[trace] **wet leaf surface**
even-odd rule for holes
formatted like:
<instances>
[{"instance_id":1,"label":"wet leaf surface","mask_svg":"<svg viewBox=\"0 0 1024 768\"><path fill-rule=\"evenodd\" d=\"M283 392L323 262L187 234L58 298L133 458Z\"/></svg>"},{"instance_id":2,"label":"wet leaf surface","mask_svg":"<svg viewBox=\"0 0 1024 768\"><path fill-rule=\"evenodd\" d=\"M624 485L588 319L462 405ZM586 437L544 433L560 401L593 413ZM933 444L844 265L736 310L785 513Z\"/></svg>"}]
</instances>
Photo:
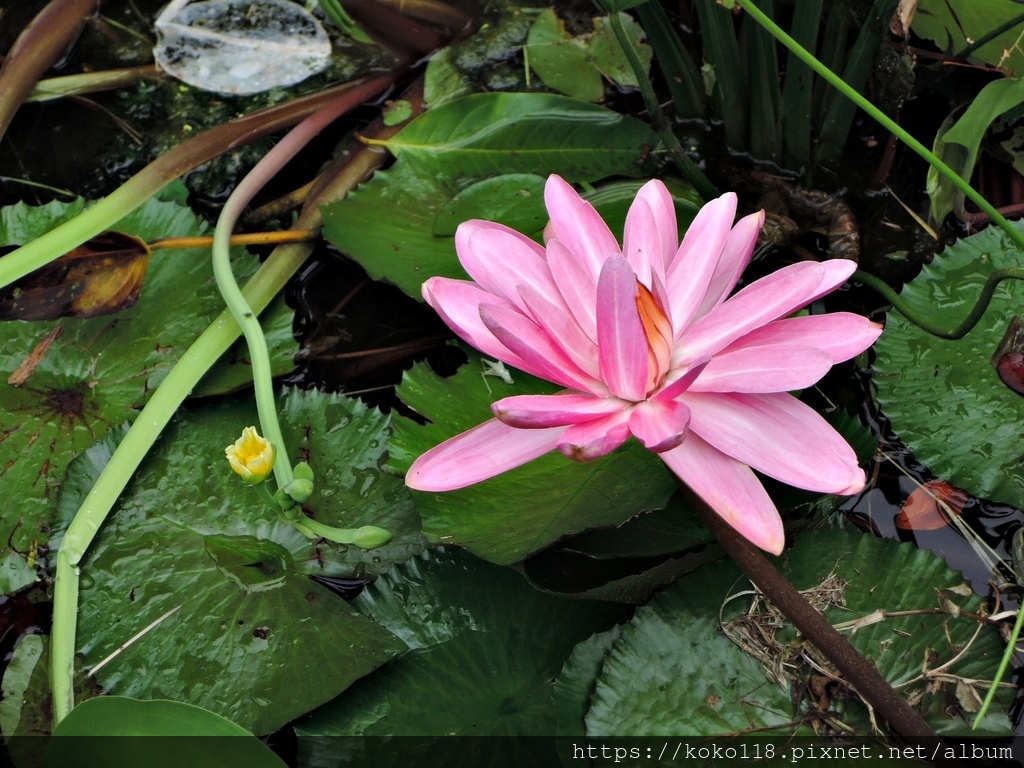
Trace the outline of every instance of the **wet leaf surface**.
<instances>
[{"instance_id":1,"label":"wet leaf surface","mask_svg":"<svg viewBox=\"0 0 1024 768\"><path fill-rule=\"evenodd\" d=\"M316 519L329 525L354 527L371 522L393 531L394 540L372 552L308 539L278 517L256 488L244 485L228 468L223 447L256 418L249 399L198 407L179 416L137 474L83 562L79 635L86 664L96 665L130 637L173 608L178 610L97 673L98 680L112 693L140 698L168 698L209 708L257 734L267 733L340 693L356 679L377 667L403 647L378 626L355 614L344 601L306 576L370 575L423 549L411 499L399 480L380 471L387 437L387 417L343 397L293 391L279 402L286 441L315 468L317 489L305 507ZM73 463L59 509L63 516L71 515L112 449L110 440Z\"/></svg>"},{"instance_id":2,"label":"wet leaf surface","mask_svg":"<svg viewBox=\"0 0 1024 768\"><path fill-rule=\"evenodd\" d=\"M895 311L888 313L885 331L876 344L875 382L882 411L891 419L892 428L922 462L941 477L977 496L1024 508L1024 469L1020 427L1024 414L1024 398L1004 384L989 359L1001 342L1010 321L1024 300L1024 288L1018 280L1002 282L979 324L960 341L941 340L914 326ZM946 248L901 294L926 320L940 326L950 326L965 316L974 303L987 277L998 268L1024 266L1010 241L996 229L990 228Z\"/></svg>"},{"instance_id":3,"label":"wet leaf surface","mask_svg":"<svg viewBox=\"0 0 1024 768\"><path fill-rule=\"evenodd\" d=\"M330 754L332 736L377 735L432 736L440 735L489 736L548 735L554 733L553 679L575 645L595 631L602 630L628 615L622 608L594 602L563 599L535 592L516 572L490 565L456 549L447 548L422 555L385 576L356 600L353 605L403 639L411 651L295 725L303 754ZM502 749L501 739L494 739L489 749ZM479 757L473 764L488 764L492 761Z\"/></svg>"}]
</instances>

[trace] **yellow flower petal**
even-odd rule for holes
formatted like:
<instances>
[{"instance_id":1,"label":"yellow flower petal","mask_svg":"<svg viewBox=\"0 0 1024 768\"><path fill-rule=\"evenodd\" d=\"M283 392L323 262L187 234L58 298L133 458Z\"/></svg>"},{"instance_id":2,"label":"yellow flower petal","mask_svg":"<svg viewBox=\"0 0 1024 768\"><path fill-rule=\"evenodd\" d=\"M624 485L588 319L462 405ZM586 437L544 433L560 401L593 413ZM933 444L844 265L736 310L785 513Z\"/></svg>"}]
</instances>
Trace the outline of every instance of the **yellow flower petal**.
<instances>
[{"instance_id":1,"label":"yellow flower petal","mask_svg":"<svg viewBox=\"0 0 1024 768\"><path fill-rule=\"evenodd\" d=\"M264 481L273 469L276 452L273 445L267 440L259 435L253 425L244 429L242 435L236 442L225 449L225 455L232 469L248 483L254 485Z\"/></svg>"}]
</instances>

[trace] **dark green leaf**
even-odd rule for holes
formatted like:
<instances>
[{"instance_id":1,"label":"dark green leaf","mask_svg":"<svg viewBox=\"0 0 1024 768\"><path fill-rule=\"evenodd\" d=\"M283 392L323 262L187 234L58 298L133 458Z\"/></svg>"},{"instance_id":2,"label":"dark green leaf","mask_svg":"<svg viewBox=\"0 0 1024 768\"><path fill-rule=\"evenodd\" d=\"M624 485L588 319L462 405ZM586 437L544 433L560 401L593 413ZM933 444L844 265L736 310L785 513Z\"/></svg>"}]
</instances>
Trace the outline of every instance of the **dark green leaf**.
<instances>
[{"instance_id":1,"label":"dark green leaf","mask_svg":"<svg viewBox=\"0 0 1024 768\"><path fill-rule=\"evenodd\" d=\"M895 311L888 314L885 331L876 345L875 381L880 403L894 430L923 462L940 476L975 495L1024 507L1024 469L1019 425L1024 418L1024 398L1002 383L989 359L997 349L1011 319L1024 302L1024 288L1019 281L1002 282L980 323L960 341L941 340L914 326ZM989 228L949 247L903 289L903 298L927 321L945 327L962 318L973 305L986 279L995 269L1024 266L1015 246L997 228Z\"/></svg>"},{"instance_id":2,"label":"dark green leaf","mask_svg":"<svg viewBox=\"0 0 1024 768\"><path fill-rule=\"evenodd\" d=\"M792 692L805 690L814 669L793 655L797 635L788 623L780 622L777 634L763 631L779 619L760 613L749 617L750 586L734 563L726 561L707 566L670 587L638 612L600 664L595 666L590 648L582 647L579 668L598 669L597 683L586 718L587 735L721 735L767 726L809 735L806 716L815 717L816 701L793 701ZM928 552L865 535L830 531L805 532L779 562L780 569L797 589L812 590L810 597L833 623L845 623L848 638L914 705L932 726L946 733L963 727L969 717L958 708L957 684L984 689L993 676L1003 647L996 630L985 627L976 635L979 623L968 615L982 609L978 596L963 597L964 578ZM861 705L852 700L835 712L854 734L870 735L871 723ZM1011 696L1004 696L985 727L1006 732L1010 725L1005 713ZM747 648L756 648L757 656L749 655L725 637L718 624L724 619L732 636L747 631ZM949 677L925 677L922 673L948 663ZM784 679L768 680L764 668L786 671ZM578 688L581 681L570 678L565 684Z\"/></svg>"},{"instance_id":3,"label":"dark green leaf","mask_svg":"<svg viewBox=\"0 0 1024 768\"><path fill-rule=\"evenodd\" d=\"M915 34L933 41L945 52L954 54L966 48L968 44L1000 26L1020 16L1022 12L1020 5L1012 0L921 0L911 26ZM981 64L998 65L1019 76L1024 73L1024 55L1019 46L1020 22L999 36L979 48L970 55L969 60Z\"/></svg>"},{"instance_id":4,"label":"dark green leaf","mask_svg":"<svg viewBox=\"0 0 1024 768\"><path fill-rule=\"evenodd\" d=\"M576 643L629 614L621 608L593 602L568 600L537 593L516 572L484 563L460 551L446 548L410 561L379 580L354 602L356 607L406 641L411 651L295 725L304 749L310 749L314 737L398 735L411 736L452 735L495 736L548 735L554 732L556 718L551 684Z\"/></svg>"},{"instance_id":5,"label":"dark green leaf","mask_svg":"<svg viewBox=\"0 0 1024 768\"><path fill-rule=\"evenodd\" d=\"M559 537L593 527L617 524L642 511L662 507L675 486L671 474L655 456L633 441L617 452L592 462L576 463L555 452L472 487L445 493L415 493L416 501L428 539L443 543L454 542L487 559L501 563L514 563L554 542ZM407 373L397 393L409 406L434 422L424 427L403 419L397 421L391 444L391 466L403 473L417 456L443 440L491 418L490 403L508 395L550 393L558 387L516 371L511 386L493 377L483 377L482 358L472 351L469 363L448 379L440 379L423 363Z\"/></svg>"},{"instance_id":6,"label":"dark green leaf","mask_svg":"<svg viewBox=\"0 0 1024 768\"><path fill-rule=\"evenodd\" d=\"M280 401L283 429L296 458L304 457L316 472L315 493L304 507L321 523L352 528L373 522L394 532L393 541L371 552L308 539L282 520L257 488L245 485L227 466L223 448L257 418L250 401L218 402L184 413L175 419L124 494L82 564L82 589L79 631L80 651L89 665L97 664L133 635L173 609L178 609L99 671L96 677L110 692L140 698L170 698L208 708L261 735L333 697L404 647L378 626L353 613L346 603L307 576L369 576L422 549L423 542L409 495L400 480L380 471L388 434L387 418L354 400L312 392L293 392ZM72 463L60 509L70 514L113 448L109 442Z\"/></svg>"},{"instance_id":7,"label":"dark green leaf","mask_svg":"<svg viewBox=\"0 0 1024 768\"><path fill-rule=\"evenodd\" d=\"M429 166L431 174L439 171L456 176L480 176L507 173L556 173L573 182L615 175L640 176L646 172L644 161L658 142L657 135L645 123L598 106L555 94L487 93L471 95L439 105L417 118L386 144L401 159Z\"/></svg>"}]
</instances>

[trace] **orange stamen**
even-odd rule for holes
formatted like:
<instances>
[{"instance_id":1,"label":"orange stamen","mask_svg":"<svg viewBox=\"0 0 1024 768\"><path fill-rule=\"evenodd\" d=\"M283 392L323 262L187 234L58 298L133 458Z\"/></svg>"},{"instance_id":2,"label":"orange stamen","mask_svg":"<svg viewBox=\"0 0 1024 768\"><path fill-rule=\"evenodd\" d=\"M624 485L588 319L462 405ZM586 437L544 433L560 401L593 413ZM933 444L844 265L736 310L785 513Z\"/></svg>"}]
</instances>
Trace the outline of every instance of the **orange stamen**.
<instances>
[{"instance_id":1,"label":"orange stamen","mask_svg":"<svg viewBox=\"0 0 1024 768\"><path fill-rule=\"evenodd\" d=\"M648 341L648 392L655 387L668 369L671 357L673 334L670 320L649 289L637 279L637 289L636 302L639 314Z\"/></svg>"}]
</instances>

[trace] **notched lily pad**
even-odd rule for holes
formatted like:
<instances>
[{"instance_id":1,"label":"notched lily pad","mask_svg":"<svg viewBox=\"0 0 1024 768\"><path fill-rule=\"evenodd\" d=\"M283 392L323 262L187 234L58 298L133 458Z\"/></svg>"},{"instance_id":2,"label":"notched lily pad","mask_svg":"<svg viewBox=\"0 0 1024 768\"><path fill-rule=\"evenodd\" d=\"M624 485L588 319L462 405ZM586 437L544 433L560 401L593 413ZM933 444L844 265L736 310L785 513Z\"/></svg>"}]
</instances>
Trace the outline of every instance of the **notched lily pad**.
<instances>
[{"instance_id":1,"label":"notched lily pad","mask_svg":"<svg viewBox=\"0 0 1024 768\"><path fill-rule=\"evenodd\" d=\"M597 630L604 630L628 615L622 608L594 602L568 600L535 592L515 571L487 564L459 550L444 548L420 556L383 577L354 602L355 607L406 641L411 651L295 725L302 751L308 758L315 754L327 759L341 736L503 736L548 735L555 733L555 710L551 683L574 646ZM474 754L473 765L508 765L499 753L514 746L508 740L491 739L486 758ZM367 739L357 744L360 750L388 749L387 740ZM397 764L381 755L379 764Z\"/></svg>"},{"instance_id":2,"label":"notched lily pad","mask_svg":"<svg viewBox=\"0 0 1024 768\"><path fill-rule=\"evenodd\" d=\"M749 583L731 560L704 567L666 590L637 612L599 664L593 658L593 647L582 645L570 660L563 685L570 691L581 689L580 669L593 669L597 681L586 717L587 736L642 735L717 736L770 727L776 739L784 733L813 735L809 724L829 718L845 724L844 734L868 736L873 728L864 706L849 694L834 690L793 700L793 691L811 691L821 658L804 659L793 628L763 602L753 605ZM971 718L961 707L964 686L978 693L994 676L1004 645L994 628L978 626L982 605L978 595L963 596L963 578L935 556L911 546L869 536L832 530L804 532L780 560L780 571L817 606L910 702L934 728L945 733L962 732ZM981 728L990 734L1011 732L1007 713L1013 690L999 694L998 702Z\"/></svg>"},{"instance_id":3,"label":"notched lily pad","mask_svg":"<svg viewBox=\"0 0 1024 768\"><path fill-rule=\"evenodd\" d=\"M960 341L941 340L914 326L895 310L888 314L885 331L876 344L875 382L879 401L894 430L919 459L941 477L979 497L1024 507L1024 448L1021 441L1021 425L1024 421L1024 398L1004 384L989 360L1001 342L1007 327L1024 302L1024 288L1019 281L1006 280L997 288L994 298L977 326ZM939 326L949 326L966 315L974 304L986 279L995 269L1024 267L1020 253L998 229L992 227L948 247L903 290L903 298L928 321Z\"/></svg>"},{"instance_id":4,"label":"notched lily pad","mask_svg":"<svg viewBox=\"0 0 1024 768\"><path fill-rule=\"evenodd\" d=\"M163 621L96 674L109 692L139 698L167 698L209 708L257 734L270 732L334 696L404 647L374 623L354 614L345 603L307 576L370 576L422 550L423 542L410 496L399 480L381 471L388 431L388 418L356 401L316 392L291 392L279 401L284 433L297 458L305 458L316 471L315 494L304 506L316 519L329 525L351 527L372 523L389 529L395 536L386 546L369 551L309 539L281 519L258 489L246 485L228 468L223 447L257 419L249 399L207 404L179 414L137 473L83 561L79 650L89 665L98 664L132 635L163 615ZM72 463L61 496L62 523L72 514L113 451L114 435Z\"/></svg>"}]
</instances>

